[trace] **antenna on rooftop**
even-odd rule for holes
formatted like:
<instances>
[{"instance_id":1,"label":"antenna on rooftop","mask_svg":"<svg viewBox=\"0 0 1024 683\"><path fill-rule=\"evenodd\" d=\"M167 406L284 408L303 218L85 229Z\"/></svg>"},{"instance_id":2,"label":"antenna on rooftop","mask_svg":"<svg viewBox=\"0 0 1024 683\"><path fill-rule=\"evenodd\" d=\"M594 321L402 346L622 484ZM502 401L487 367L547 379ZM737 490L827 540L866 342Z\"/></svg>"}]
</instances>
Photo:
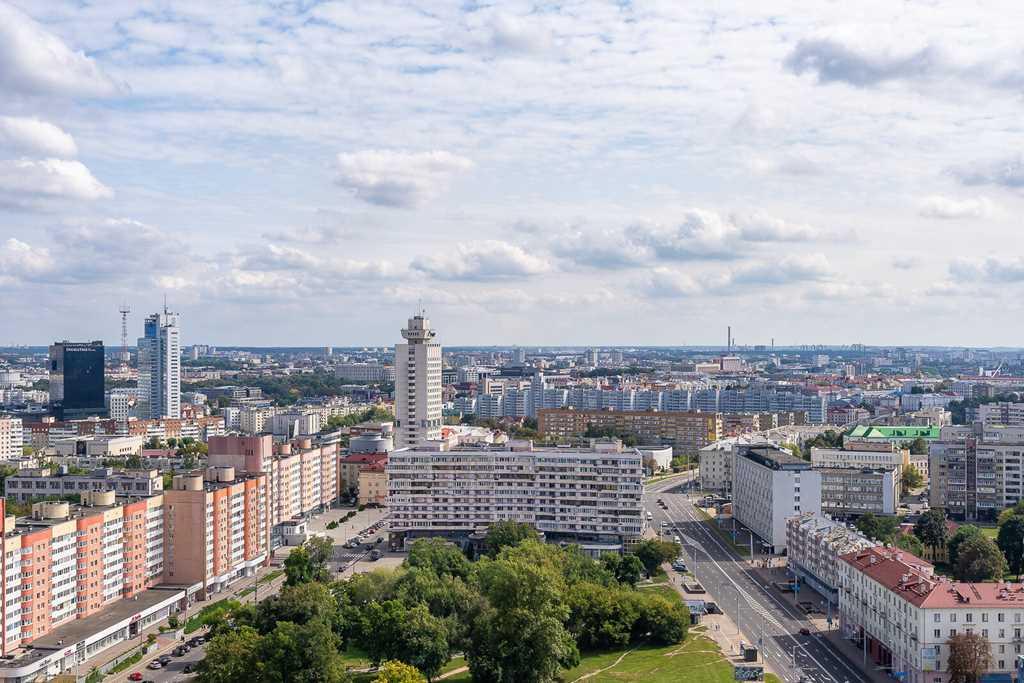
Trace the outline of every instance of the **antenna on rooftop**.
<instances>
[{"instance_id":1,"label":"antenna on rooftop","mask_svg":"<svg viewBox=\"0 0 1024 683\"><path fill-rule=\"evenodd\" d=\"M119 309L121 317L121 342L120 359L122 367L127 367L130 360L130 355L127 348L127 341L128 337L127 326L127 316L131 311L128 303L122 303Z\"/></svg>"}]
</instances>

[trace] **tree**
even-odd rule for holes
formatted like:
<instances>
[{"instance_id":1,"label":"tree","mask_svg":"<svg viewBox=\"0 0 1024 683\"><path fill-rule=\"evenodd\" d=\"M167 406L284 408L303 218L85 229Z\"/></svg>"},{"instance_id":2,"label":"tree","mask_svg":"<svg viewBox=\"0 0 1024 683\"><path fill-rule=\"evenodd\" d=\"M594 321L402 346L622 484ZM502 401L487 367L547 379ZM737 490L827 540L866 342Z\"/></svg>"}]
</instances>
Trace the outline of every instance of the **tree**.
<instances>
[{"instance_id":1,"label":"tree","mask_svg":"<svg viewBox=\"0 0 1024 683\"><path fill-rule=\"evenodd\" d=\"M912 534L901 533L895 535L894 545L899 548L919 557L924 554L924 546L918 537Z\"/></svg>"},{"instance_id":2,"label":"tree","mask_svg":"<svg viewBox=\"0 0 1024 683\"><path fill-rule=\"evenodd\" d=\"M427 683L427 679L419 670L414 667L399 661L392 660L383 663L378 670L377 674L372 683Z\"/></svg>"},{"instance_id":3,"label":"tree","mask_svg":"<svg viewBox=\"0 0 1024 683\"><path fill-rule=\"evenodd\" d=\"M328 562L333 556L333 545L331 540L323 537L315 536L299 547L295 549L286 557L284 564L286 575L285 586L292 586L311 581L325 582L329 580Z\"/></svg>"},{"instance_id":4,"label":"tree","mask_svg":"<svg viewBox=\"0 0 1024 683\"><path fill-rule=\"evenodd\" d=\"M957 563L959 550L962 544L970 539L981 535L981 530L975 525L965 524L958 527L947 543L948 559L950 565L955 567Z\"/></svg>"},{"instance_id":5,"label":"tree","mask_svg":"<svg viewBox=\"0 0 1024 683\"><path fill-rule=\"evenodd\" d=\"M197 682L202 683L247 683L254 680L253 665L256 661L261 638L255 629L244 626L235 630L215 636L206 647L205 658L199 663Z\"/></svg>"},{"instance_id":6,"label":"tree","mask_svg":"<svg viewBox=\"0 0 1024 683\"><path fill-rule=\"evenodd\" d=\"M877 516L871 513L867 513L859 518L855 524L856 528L862 532L863 534L880 542L885 543L891 542L899 527L900 520L896 517L882 516Z\"/></svg>"},{"instance_id":7,"label":"tree","mask_svg":"<svg viewBox=\"0 0 1024 683\"><path fill-rule=\"evenodd\" d=\"M1001 512L998 518L998 524L1001 524L1008 519L1016 515L1024 515L1024 499L1020 499L1015 505L1005 509Z\"/></svg>"},{"instance_id":8,"label":"tree","mask_svg":"<svg viewBox=\"0 0 1024 683\"><path fill-rule=\"evenodd\" d=\"M332 624L337 611L336 599L327 586L318 582L308 582L284 587L280 593L260 602L257 610L256 623L260 633L269 633L277 623L287 621L301 626L317 619Z\"/></svg>"},{"instance_id":9,"label":"tree","mask_svg":"<svg viewBox=\"0 0 1024 683\"><path fill-rule=\"evenodd\" d=\"M447 628L442 620L432 615L425 605L418 605L410 609L397 600L390 600L383 603L374 602L368 605L363 615L361 627L361 645L376 664L386 660L398 660L414 666L430 679L438 675L442 667L450 657L450 651Z\"/></svg>"},{"instance_id":10,"label":"tree","mask_svg":"<svg viewBox=\"0 0 1024 683\"><path fill-rule=\"evenodd\" d=\"M941 508L932 508L920 516L913 529L914 535L926 546L932 549L933 555L939 547L946 545L949 535L945 511Z\"/></svg>"},{"instance_id":11,"label":"tree","mask_svg":"<svg viewBox=\"0 0 1024 683\"><path fill-rule=\"evenodd\" d=\"M485 542L489 555L496 556L503 547L514 546L527 539L537 539L537 533L530 525L509 520L503 520L490 525L487 532Z\"/></svg>"},{"instance_id":12,"label":"tree","mask_svg":"<svg viewBox=\"0 0 1024 683\"><path fill-rule=\"evenodd\" d=\"M439 575L445 574L464 578L469 575L472 565L462 552L453 544L440 538L431 538L414 541L404 564L409 567L420 567L428 569Z\"/></svg>"},{"instance_id":13,"label":"tree","mask_svg":"<svg viewBox=\"0 0 1024 683\"><path fill-rule=\"evenodd\" d=\"M947 665L950 676L950 683L978 683L983 675L992 665L991 649L988 639L976 632L958 634L950 637L947 642L950 651Z\"/></svg>"},{"instance_id":14,"label":"tree","mask_svg":"<svg viewBox=\"0 0 1024 683\"><path fill-rule=\"evenodd\" d=\"M1019 577L1024 569L1024 515L1014 515L1000 523L996 543L1008 562L1009 570Z\"/></svg>"},{"instance_id":15,"label":"tree","mask_svg":"<svg viewBox=\"0 0 1024 683\"><path fill-rule=\"evenodd\" d=\"M979 534L968 539L960 544L954 569L956 577L961 581L975 582L997 580L1002 578L1007 571L1007 561L996 544L986 536Z\"/></svg>"},{"instance_id":16,"label":"tree","mask_svg":"<svg viewBox=\"0 0 1024 683\"><path fill-rule=\"evenodd\" d=\"M909 465L902 470L901 483L904 490L916 489L924 485L924 478L914 465Z\"/></svg>"},{"instance_id":17,"label":"tree","mask_svg":"<svg viewBox=\"0 0 1024 683\"><path fill-rule=\"evenodd\" d=\"M350 680L339 651L340 641L327 624L319 620L301 626L290 622L279 622L274 629L260 640L256 658L249 663L250 672L256 669L257 676L250 675L250 680L256 679L262 683L343 683Z\"/></svg>"},{"instance_id":18,"label":"tree","mask_svg":"<svg viewBox=\"0 0 1024 683\"><path fill-rule=\"evenodd\" d=\"M625 556L610 552L603 554L601 560L602 564L615 578L617 582L631 586L633 586L640 581L645 571L644 565L639 558L634 555L625 555Z\"/></svg>"},{"instance_id":19,"label":"tree","mask_svg":"<svg viewBox=\"0 0 1024 683\"><path fill-rule=\"evenodd\" d=\"M677 557L681 550L681 545L670 542L651 539L642 541L634 546L632 553L641 561L648 576L653 576L661 564Z\"/></svg>"},{"instance_id":20,"label":"tree","mask_svg":"<svg viewBox=\"0 0 1024 683\"><path fill-rule=\"evenodd\" d=\"M907 446L911 455L927 455L929 452L928 442L924 438L919 436L905 445Z\"/></svg>"}]
</instances>

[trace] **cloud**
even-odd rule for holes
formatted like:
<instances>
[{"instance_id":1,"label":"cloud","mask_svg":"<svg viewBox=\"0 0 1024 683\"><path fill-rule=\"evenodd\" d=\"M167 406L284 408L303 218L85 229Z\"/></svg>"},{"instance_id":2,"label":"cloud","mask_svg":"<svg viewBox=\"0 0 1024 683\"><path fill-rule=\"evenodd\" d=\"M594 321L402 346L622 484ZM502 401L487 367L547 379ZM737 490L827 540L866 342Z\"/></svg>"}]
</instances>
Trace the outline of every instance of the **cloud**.
<instances>
[{"instance_id":1,"label":"cloud","mask_svg":"<svg viewBox=\"0 0 1024 683\"><path fill-rule=\"evenodd\" d=\"M371 204L400 208L413 208L421 205L445 189L451 177L471 169L474 163L466 158L441 150L418 153L377 150L367 150L350 154L342 153L337 156L338 173L336 184L352 191L356 197Z\"/></svg>"},{"instance_id":2,"label":"cloud","mask_svg":"<svg viewBox=\"0 0 1024 683\"><path fill-rule=\"evenodd\" d=\"M951 276L958 280L990 282L991 283L1013 283L1024 282L1024 258L1018 257L989 257L977 259L956 259L950 265L949 269Z\"/></svg>"},{"instance_id":3,"label":"cloud","mask_svg":"<svg viewBox=\"0 0 1024 683\"><path fill-rule=\"evenodd\" d=\"M67 159L74 158L77 154L77 147L72 137L55 125L35 118L0 116L0 149L9 149L18 152L41 156Z\"/></svg>"},{"instance_id":4,"label":"cloud","mask_svg":"<svg viewBox=\"0 0 1024 683\"><path fill-rule=\"evenodd\" d=\"M670 225L650 224L641 224L627 231L635 243L651 249L656 257L668 260L724 260L738 257L736 241L738 234L737 228L715 212L698 209L687 210L679 222Z\"/></svg>"},{"instance_id":5,"label":"cloud","mask_svg":"<svg viewBox=\"0 0 1024 683\"><path fill-rule=\"evenodd\" d=\"M893 268L901 270L912 270L920 265L920 259L914 256L897 256L890 261Z\"/></svg>"},{"instance_id":6,"label":"cloud","mask_svg":"<svg viewBox=\"0 0 1024 683\"><path fill-rule=\"evenodd\" d=\"M920 205L919 214L925 218L942 219L986 218L992 216L994 208L992 202L986 198L982 197L960 200L936 195L932 195L923 199Z\"/></svg>"},{"instance_id":7,"label":"cloud","mask_svg":"<svg viewBox=\"0 0 1024 683\"><path fill-rule=\"evenodd\" d=\"M306 244L334 244L354 235L355 231L349 230L340 226L313 226L287 229L278 231L263 232L261 236L265 239L273 241Z\"/></svg>"},{"instance_id":8,"label":"cloud","mask_svg":"<svg viewBox=\"0 0 1024 683\"><path fill-rule=\"evenodd\" d=\"M637 266L653 259L654 255L651 249L636 243L628 231L609 229L590 229L574 228L563 233L555 232L551 233L550 248L553 254L566 259L578 265L589 267L611 269Z\"/></svg>"},{"instance_id":9,"label":"cloud","mask_svg":"<svg viewBox=\"0 0 1024 683\"><path fill-rule=\"evenodd\" d=\"M664 267L659 267L652 270L641 282L639 289L642 295L653 298L684 298L703 294L704 288L692 274L681 272L675 269Z\"/></svg>"},{"instance_id":10,"label":"cloud","mask_svg":"<svg viewBox=\"0 0 1024 683\"><path fill-rule=\"evenodd\" d=\"M1024 159L1020 155L992 161L976 163L953 168L948 171L962 183L969 186L991 185L1014 189L1024 187Z\"/></svg>"},{"instance_id":11,"label":"cloud","mask_svg":"<svg viewBox=\"0 0 1024 683\"><path fill-rule=\"evenodd\" d=\"M776 158L753 157L747 160L746 166L752 171L761 174L776 174L801 177L822 175L826 170L826 166L802 152L784 154Z\"/></svg>"},{"instance_id":12,"label":"cloud","mask_svg":"<svg viewBox=\"0 0 1024 683\"><path fill-rule=\"evenodd\" d=\"M545 258L531 254L520 247L503 241L492 240L465 244L459 244L446 253L414 259L411 265L413 269L436 278L444 280L457 280L478 281L526 278L548 272L552 269L551 265Z\"/></svg>"},{"instance_id":13,"label":"cloud","mask_svg":"<svg viewBox=\"0 0 1024 683\"><path fill-rule=\"evenodd\" d=\"M742 240L754 242L791 242L810 241L821 237L820 230L810 225L790 222L758 212L746 214L733 214L732 223L739 229L739 235Z\"/></svg>"},{"instance_id":14,"label":"cloud","mask_svg":"<svg viewBox=\"0 0 1024 683\"><path fill-rule=\"evenodd\" d=\"M86 166L77 161L54 159L41 160L21 159L0 161L0 202L16 207L37 209L46 208L45 201L58 199L71 200L96 200L112 197L114 192L95 178Z\"/></svg>"},{"instance_id":15,"label":"cloud","mask_svg":"<svg viewBox=\"0 0 1024 683\"><path fill-rule=\"evenodd\" d=\"M849 38L823 37L801 40L784 61L784 66L795 74L813 73L821 84L842 82L859 87L871 87L890 80L930 76L946 69L938 49L930 45L909 49L899 49L855 44Z\"/></svg>"},{"instance_id":16,"label":"cloud","mask_svg":"<svg viewBox=\"0 0 1024 683\"><path fill-rule=\"evenodd\" d=\"M499 13L493 17L490 27L491 32L490 41L491 47L501 53L515 53L536 54L546 52L552 49L554 41L550 30L535 21L529 21L504 13Z\"/></svg>"},{"instance_id":17,"label":"cloud","mask_svg":"<svg viewBox=\"0 0 1024 683\"><path fill-rule=\"evenodd\" d=\"M741 267L733 271L729 278L729 285L782 285L801 282L825 280L834 275L834 271L826 256L819 254L788 255L776 261L766 261Z\"/></svg>"},{"instance_id":18,"label":"cloud","mask_svg":"<svg viewBox=\"0 0 1024 683\"><path fill-rule=\"evenodd\" d=\"M33 246L14 238L10 238L0 245L0 281L8 280L10 285L19 280L33 280L44 274L53 270L54 262L47 249Z\"/></svg>"},{"instance_id":19,"label":"cloud","mask_svg":"<svg viewBox=\"0 0 1024 683\"><path fill-rule=\"evenodd\" d=\"M97 66L95 61L80 51L73 51L59 38L46 30L24 13L0 0L0 89L32 95L106 96L116 94L120 88Z\"/></svg>"}]
</instances>

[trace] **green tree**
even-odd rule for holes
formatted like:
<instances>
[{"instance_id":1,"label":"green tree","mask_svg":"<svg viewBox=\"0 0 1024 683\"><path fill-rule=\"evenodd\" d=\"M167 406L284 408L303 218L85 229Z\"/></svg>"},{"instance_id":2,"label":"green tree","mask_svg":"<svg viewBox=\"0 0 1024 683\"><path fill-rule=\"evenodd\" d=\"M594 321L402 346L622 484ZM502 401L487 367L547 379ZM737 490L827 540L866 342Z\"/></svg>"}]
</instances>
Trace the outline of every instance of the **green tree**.
<instances>
[{"instance_id":1,"label":"green tree","mask_svg":"<svg viewBox=\"0 0 1024 683\"><path fill-rule=\"evenodd\" d=\"M337 603L335 597L327 586L318 582L307 582L284 587L279 594L274 595L259 603L256 616L256 623L260 633L269 633L277 623L287 621L301 626L317 619L332 624L337 612Z\"/></svg>"},{"instance_id":2,"label":"green tree","mask_svg":"<svg viewBox=\"0 0 1024 683\"><path fill-rule=\"evenodd\" d=\"M922 437L916 437L915 439L903 445L909 449L910 454L915 455L927 455L929 452L928 442Z\"/></svg>"},{"instance_id":3,"label":"green tree","mask_svg":"<svg viewBox=\"0 0 1024 683\"><path fill-rule=\"evenodd\" d=\"M916 489L924 485L924 478L914 465L909 465L902 470L901 483L904 490Z\"/></svg>"},{"instance_id":4,"label":"green tree","mask_svg":"<svg viewBox=\"0 0 1024 683\"><path fill-rule=\"evenodd\" d=\"M948 559L950 565L955 568L957 564L959 550L962 544L970 539L982 535L981 529L976 526L968 524L965 524L958 527L947 543Z\"/></svg>"},{"instance_id":5,"label":"green tree","mask_svg":"<svg viewBox=\"0 0 1024 683\"><path fill-rule=\"evenodd\" d=\"M490 525L486 534L485 543L489 554L493 556L498 554L503 547L514 546L525 540L538 538L536 531L530 525L509 520L503 520Z\"/></svg>"},{"instance_id":6,"label":"green tree","mask_svg":"<svg viewBox=\"0 0 1024 683\"><path fill-rule=\"evenodd\" d=\"M998 523L1001 524L1011 517L1018 515L1024 515L1024 499L1020 499L1015 505L1005 509L1001 512L998 518Z\"/></svg>"},{"instance_id":7,"label":"green tree","mask_svg":"<svg viewBox=\"0 0 1024 683\"><path fill-rule=\"evenodd\" d=\"M471 564L465 556L455 545L440 538L432 538L430 539L419 539L412 544L404 564L409 567L419 567L426 568L439 575L444 574L465 578L470 574Z\"/></svg>"},{"instance_id":8,"label":"green tree","mask_svg":"<svg viewBox=\"0 0 1024 683\"><path fill-rule=\"evenodd\" d=\"M339 651L340 641L327 624L319 620L315 620L305 625L298 625L291 622L279 622L272 631L261 638L256 659L250 661L250 672L255 668L258 675L254 678L262 683L344 683L350 680Z\"/></svg>"},{"instance_id":9,"label":"green tree","mask_svg":"<svg viewBox=\"0 0 1024 683\"><path fill-rule=\"evenodd\" d=\"M856 521L855 525L863 534L880 542L887 543L892 541L899 527L900 519L895 517L876 515L869 513L862 516Z\"/></svg>"},{"instance_id":10,"label":"green tree","mask_svg":"<svg viewBox=\"0 0 1024 683\"><path fill-rule=\"evenodd\" d=\"M637 542L632 551L633 555L640 559L648 576L653 576L661 564L677 557L681 551L681 546L675 543L652 539Z\"/></svg>"},{"instance_id":11,"label":"green tree","mask_svg":"<svg viewBox=\"0 0 1024 683\"><path fill-rule=\"evenodd\" d=\"M640 559L634 555L622 555L610 552L602 555L601 562L604 567L614 576L617 582L633 586L641 580L645 571L644 566Z\"/></svg>"},{"instance_id":12,"label":"green tree","mask_svg":"<svg viewBox=\"0 0 1024 683\"><path fill-rule=\"evenodd\" d=\"M920 516L913 529L914 535L926 546L932 549L933 553L940 547L945 546L949 538L949 534L945 511L941 508L932 508Z\"/></svg>"},{"instance_id":13,"label":"green tree","mask_svg":"<svg viewBox=\"0 0 1024 683\"><path fill-rule=\"evenodd\" d=\"M950 676L950 683L979 683L981 677L992 665L991 647L987 638L975 631L970 633L959 633L946 641L949 647L948 668Z\"/></svg>"},{"instance_id":14,"label":"green tree","mask_svg":"<svg viewBox=\"0 0 1024 683\"><path fill-rule=\"evenodd\" d=\"M285 559L284 564L286 575L285 586L292 586L311 581L327 582L330 577L327 564L333 555L333 545L331 540L323 537L315 536L299 547L294 549Z\"/></svg>"},{"instance_id":15,"label":"green tree","mask_svg":"<svg viewBox=\"0 0 1024 683\"><path fill-rule=\"evenodd\" d=\"M964 541L959 547L954 568L956 577L961 581L976 582L996 580L1001 579L1007 571L1007 561L996 544L986 536L980 534Z\"/></svg>"},{"instance_id":16,"label":"green tree","mask_svg":"<svg viewBox=\"0 0 1024 683\"><path fill-rule=\"evenodd\" d=\"M680 643L685 638L690 620L690 616L687 606L680 601L671 602L666 598L657 594L644 595L639 603L640 609L640 615L634 627L634 632L636 636L643 634L650 643L657 645L667 645Z\"/></svg>"},{"instance_id":17,"label":"green tree","mask_svg":"<svg viewBox=\"0 0 1024 683\"><path fill-rule=\"evenodd\" d=\"M430 680L439 674L442 667L450 658L450 651L447 628L442 620L432 615L424 604L409 609L396 599L381 603L370 603L364 612L361 625L362 633L361 645L376 664L386 660L398 660L416 667Z\"/></svg>"},{"instance_id":18,"label":"green tree","mask_svg":"<svg viewBox=\"0 0 1024 683\"><path fill-rule=\"evenodd\" d=\"M996 543L1008 562L1009 571L1019 577L1024 569L1024 515L1014 515L1000 522Z\"/></svg>"},{"instance_id":19,"label":"green tree","mask_svg":"<svg viewBox=\"0 0 1024 683\"><path fill-rule=\"evenodd\" d=\"M248 683L254 680L253 667L257 659L261 638L254 628L246 626L215 636L206 647L205 658L199 663L197 682L202 683Z\"/></svg>"},{"instance_id":20,"label":"green tree","mask_svg":"<svg viewBox=\"0 0 1024 683\"><path fill-rule=\"evenodd\" d=\"M391 660L383 663L378 670L377 674L372 683L427 683L427 678L416 668L400 661Z\"/></svg>"},{"instance_id":21,"label":"green tree","mask_svg":"<svg viewBox=\"0 0 1024 683\"><path fill-rule=\"evenodd\" d=\"M901 533L895 535L894 544L895 546L916 556L921 557L924 553L924 545L916 535Z\"/></svg>"},{"instance_id":22,"label":"green tree","mask_svg":"<svg viewBox=\"0 0 1024 683\"><path fill-rule=\"evenodd\" d=\"M639 616L639 609L635 602L626 598L625 593L620 590L588 583L582 583L571 587L567 594L569 613L567 627L581 649L590 650L621 649L630 643L635 624Z\"/></svg>"}]
</instances>

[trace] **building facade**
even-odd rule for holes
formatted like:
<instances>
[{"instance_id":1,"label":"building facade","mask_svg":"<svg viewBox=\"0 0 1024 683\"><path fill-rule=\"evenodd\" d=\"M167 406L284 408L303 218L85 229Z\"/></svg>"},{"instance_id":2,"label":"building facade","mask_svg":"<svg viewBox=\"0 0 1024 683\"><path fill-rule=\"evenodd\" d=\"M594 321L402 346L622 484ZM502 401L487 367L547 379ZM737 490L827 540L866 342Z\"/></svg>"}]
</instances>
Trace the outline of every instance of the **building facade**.
<instances>
[{"instance_id":1,"label":"building facade","mask_svg":"<svg viewBox=\"0 0 1024 683\"><path fill-rule=\"evenodd\" d=\"M139 417L154 419L166 417L181 418L181 345L178 315L165 311L146 317L144 325L144 336L138 339L138 383L139 393L137 411Z\"/></svg>"},{"instance_id":2,"label":"building facade","mask_svg":"<svg viewBox=\"0 0 1024 683\"><path fill-rule=\"evenodd\" d=\"M426 441L439 439L442 422L442 348L436 337L436 331L430 329L430 321L421 314L408 319L408 325L400 332L406 342L395 346L395 370L396 448L416 447Z\"/></svg>"},{"instance_id":3,"label":"building facade","mask_svg":"<svg viewBox=\"0 0 1024 683\"><path fill-rule=\"evenodd\" d=\"M590 429L609 430L618 435L630 434L636 436L640 443L654 445L671 445L676 456L696 456L701 448L718 440L722 432L722 416L714 413L597 410L589 411L570 409L543 409L538 411L538 430L541 436L568 439L581 437Z\"/></svg>"},{"instance_id":4,"label":"building facade","mask_svg":"<svg viewBox=\"0 0 1024 683\"><path fill-rule=\"evenodd\" d=\"M28 501L34 498L71 496L76 495L80 496L90 492L112 491L119 496L147 497L159 494L163 489L163 480L159 470L115 470L111 468L101 468L84 475L53 473L50 468L30 468L20 470L15 474L8 477L5 482L5 496L20 502Z\"/></svg>"},{"instance_id":5,"label":"building facade","mask_svg":"<svg viewBox=\"0 0 1024 683\"><path fill-rule=\"evenodd\" d=\"M1015 504L1022 498L1022 458L1024 454L1024 426L984 425L981 421L970 425L950 425L942 427L939 440L929 447L930 501L932 506L943 507L954 517L967 520L994 520L1000 511Z\"/></svg>"},{"instance_id":6,"label":"building facade","mask_svg":"<svg viewBox=\"0 0 1024 683\"><path fill-rule=\"evenodd\" d=\"M816 468L821 478L821 509L823 513L836 517L847 519L869 513L877 515L896 515L900 497L900 479L897 468Z\"/></svg>"},{"instance_id":7,"label":"building facade","mask_svg":"<svg viewBox=\"0 0 1024 683\"><path fill-rule=\"evenodd\" d=\"M432 448L398 449L391 454L387 466L392 543L400 543L424 536L442 536L458 542L467 542L471 535L494 522L509 520L529 524L551 540L569 540L594 553L620 550L642 534L644 523L642 512L643 468L642 455L634 449L623 449L620 442L596 443L594 448L534 448L531 442L512 441L507 446L490 448L460 447L448 449L443 442Z\"/></svg>"},{"instance_id":8,"label":"building facade","mask_svg":"<svg viewBox=\"0 0 1024 683\"><path fill-rule=\"evenodd\" d=\"M816 591L827 598L832 605L838 606L839 595L842 579L840 556L879 545L848 525L825 516L812 513L804 513L786 520L788 566L795 578L809 585Z\"/></svg>"},{"instance_id":9,"label":"building facade","mask_svg":"<svg viewBox=\"0 0 1024 683\"><path fill-rule=\"evenodd\" d=\"M104 345L102 341L84 342L61 341L49 346L50 408L57 420L81 419L93 416L106 417L104 369L105 365Z\"/></svg>"},{"instance_id":10,"label":"building facade","mask_svg":"<svg viewBox=\"0 0 1024 683\"><path fill-rule=\"evenodd\" d=\"M5 417L0 417L0 460L8 460L21 458L24 443L23 424L21 418Z\"/></svg>"},{"instance_id":11,"label":"building facade","mask_svg":"<svg viewBox=\"0 0 1024 683\"><path fill-rule=\"evenodd\" d=\"M785 551L787 540L786 519L807 512L821 514L821 474L811 468L811 464L772 444L736 444L733 477L733 514L735 519L759 536L772 554Z\"/></svg>"}]
</instances>

